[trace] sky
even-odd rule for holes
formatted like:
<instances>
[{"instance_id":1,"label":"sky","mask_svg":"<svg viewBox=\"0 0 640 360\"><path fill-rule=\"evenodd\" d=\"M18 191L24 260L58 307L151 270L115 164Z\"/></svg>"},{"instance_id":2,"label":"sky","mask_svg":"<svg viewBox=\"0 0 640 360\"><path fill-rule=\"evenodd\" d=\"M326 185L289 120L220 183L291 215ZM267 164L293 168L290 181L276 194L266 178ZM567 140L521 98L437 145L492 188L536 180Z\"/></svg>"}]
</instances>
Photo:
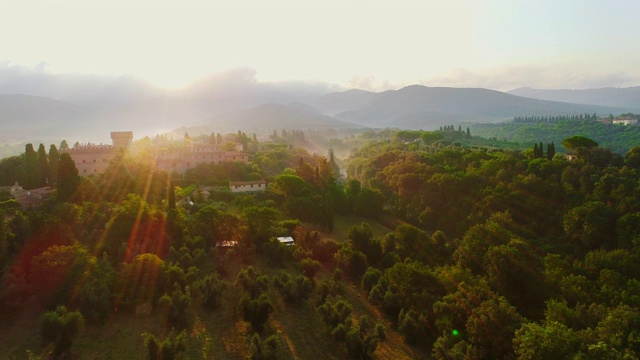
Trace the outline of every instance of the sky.
<instances>
[{"instance_id":1,"label":"sky","mask_svg":"<svg viewBox=\"0 0 640 360\"><path fill-rule=\"evenodd\" d=\"M639 86L640 80L640 34L637 17L640 12L640 1L556 0L506 1L466 0L393 2L381 1L197 1L193 2L121 1L0 1L0 69L35 73L113 76L132 75L167 88L181 88L202 77L241 68L252 69L259 82L305 81L330 83L343 87L378 91L416 84L431 86L481 87L504 91L520 87L585 89L589 88Z\"/></svg>"}]
</instances>

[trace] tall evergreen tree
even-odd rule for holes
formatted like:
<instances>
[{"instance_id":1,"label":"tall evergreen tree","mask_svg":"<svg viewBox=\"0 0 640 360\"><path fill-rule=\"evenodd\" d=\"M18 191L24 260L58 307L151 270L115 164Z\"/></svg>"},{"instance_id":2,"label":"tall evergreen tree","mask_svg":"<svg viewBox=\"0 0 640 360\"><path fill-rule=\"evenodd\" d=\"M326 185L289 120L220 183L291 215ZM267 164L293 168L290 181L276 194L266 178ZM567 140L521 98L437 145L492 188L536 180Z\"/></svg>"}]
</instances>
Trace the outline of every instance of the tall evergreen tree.
<instances>
[{"instance_id":1,"label":"tall evergreen tree","mask_svg":"<svg viewBox=\"0 0 640 360\"><path fill-rule=\"evenodd\" d=\"M244 149L246 149L248 145L248 138L244 132L240 132L240 138L239 142L242 144Z\"/></svg>"},{"instance_id":2,"label":"tall evergreen tree","mask_svg":"<svg viewBox=\"0 0 640 360\"><path fill-rule=\"evenodd\" d=\"M210 135L209 139L209 143L215 145L216 143L216 137L215 132L212 132Z\"/></svg>"},{"instance_id":3,"label":"tall evergreen tree","mask_svg":"<svg viewBox=\"0 0 640 360\"><path fill-rule=\"evenodd\" d=\"M68 153L64 153L60 155L60 159L58 164L57 183L57 196L58 200L67 202L75 200L80 183L80 178L75 164Z\"/></svg>"},{"instance_id":4,"label":"tall evergreen tree","mask_svg":"<svg viewBox=\"0 0 640 360\"><path fill-rule=\"evenodd\" d=\"M339 167L335 161L334 153L333 149L329 149L329 163L333 172L333 175L335 179L340 179L341 177L340 169Z\"/></svg>"},{"instance_id":5,"label":"tall evergreen tree","mask_svg":"<svg viewBox=\"0 0 640 360\"><path fill-rule=\"evenodd\" d=\"M471 139L469 138L471 138L470 129L471 128L467 127L466 132L467 138Z\"/></svg>"},{"instance_id":6,"label":"tall evergreen tree","mask_svg":"<svg viewBox=\"0 0 640 360\"><path fill-rule=\"evenodd\" d=\"M24 187L27 189L31 189L40 186L40 171L38 159L38 156L34 149L32 144L30 143L25 146L24 167L24 174L25 182Z\"/></svg>"},{"instance_id":7,"label":"tall evergreen tree","mask_svg":"<svg viewBox=\"0 0 640 360\"><path fill-rule=\"evenodd\" d=\"M534 146L533 153L533 157L534 159L539 158L539 152L537 143L535 143Z\"/></svg>"},{"instance_id":8,"label":"tall evergreen tree","mask_svg":"<svg viewBox=\"0 0 640 360\"><path fill-rule=\"evenodd\" d=\"M555 154L555 146L553 142L552 142L548 145L547 152L547 159L552 160Z\"/></svg>"},{"instance_id":9,"label":"tall evergreen tree","mask_svg":"<svg viewBox=\"0 0 640 360\"><path fill-rule=\"evenodd\" d=\"M49 174L49 162L44 144L41 143L39 146L38 153L39 168L40 176L40 182L39 186L43 186L50 183Z\"/></svg>"},{"instance_id":10,"label":"tall evergreen tree","mask_svg":"<svg viewBox=\"0 0 640 360\"><path fill-rule=\"evenodd\" d=\"M68 144L66 140L62 140L61 144L60 145L60 150L68 150Z\"/></svg>"},{"instance_id":11,"label":"tall evergreen tree","mask_svg":"<svg viewBox=\"0 0 640 360\"><path fill-rule=\"evenodd\" d=\"M216 136L216 142L218 145L222 145L223 141L223 137L222 136L220 133L217 133Z\"/></svg>"},{"instance_id":12,"label":"tall evergreen tree","mask_svg":"<svg viewBox=\"0 0 640 360\"><path fill-rule=\"evenodd\" d=\"M58 165L60 155L58 151L58 150L54 144L51 144L50 147L48 156L49 158L49 184L53 184L56 182Z\"/></svg>"},{"instance_id":13,"label":"tall evergreen tree","mask_svg":"<svg viewBox=\"0 0 640 360\"><path fill-rule=\"evenodd\" d=\"M174 186L171 180L169 180L168 189L168 205L169 209L175 209L176 207L175 187Z\"/></svg>"},{"instance_id":14,"label":"tall evergreen tree","mask_svg":"<svg viewBox=\"0 0 640 360\"><path fill-rule=\"evenodd\" d=\"M539 146L539 158L543 158L544 156L544 149L542 141L540 141Z\"/></svg>"}]
</instances>

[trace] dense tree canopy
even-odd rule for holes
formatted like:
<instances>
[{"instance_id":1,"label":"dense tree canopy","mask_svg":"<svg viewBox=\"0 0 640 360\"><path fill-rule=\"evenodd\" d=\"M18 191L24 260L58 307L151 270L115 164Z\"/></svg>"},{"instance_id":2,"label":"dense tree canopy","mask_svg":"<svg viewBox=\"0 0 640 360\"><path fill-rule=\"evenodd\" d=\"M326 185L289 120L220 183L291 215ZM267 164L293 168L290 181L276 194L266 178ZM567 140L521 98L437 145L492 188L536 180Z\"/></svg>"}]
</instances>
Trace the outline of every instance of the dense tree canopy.
<instances>
[{"instance_id":1,"label":"dense tree canopy","mask_svg":"<svg viewBox=\"0 0 640 360\"><path fill-rule=\"evenodd\" d=\"M348 159L314 155L293 145L303 137L296 131L278 129L271 143L258 143L239 131L219 139L216 133L203 138L217 144L239 139L252 149L251 163L238 165L204 164L182 174L168 174L149 166L153 153L148 140L136 148L119 152L103 174L81 179L68 153L58 155L52 145L46 167L41 150L0 161L0 178L27 180L27 168L40 173L56 168L56 198L30 210L7 206L0 213L0 309L10 325L23 312L42 314L43 355L75 357L73 346L86 318L89 338L103 332L101 327L136 322L135 330L144 322L145 335L135 334L143 355L163 359L184 352L212 357L216 348L233 353L229 356L365 358L392 356L489 359L516 358L638 358L639 354L640 303L640 202L639 150L632 148L625 157L580 136L570 136L565 148L576 149L577 158L549 154L553 139L539 138L518 150L466 145L480 139L452 124L439 131L370 132L334 141L354 150ZM226 189L230 180L267 179L267 191L238 195ZM286 246L274 239L282 235L295 237L294 245ZM311 342L319 345L311 351L298 344ZM323 331L300 331L301 324ZM382 317L374 328L371 316ZM393 345L385 344L385 330Z\"/></svg>"}]
</instances>

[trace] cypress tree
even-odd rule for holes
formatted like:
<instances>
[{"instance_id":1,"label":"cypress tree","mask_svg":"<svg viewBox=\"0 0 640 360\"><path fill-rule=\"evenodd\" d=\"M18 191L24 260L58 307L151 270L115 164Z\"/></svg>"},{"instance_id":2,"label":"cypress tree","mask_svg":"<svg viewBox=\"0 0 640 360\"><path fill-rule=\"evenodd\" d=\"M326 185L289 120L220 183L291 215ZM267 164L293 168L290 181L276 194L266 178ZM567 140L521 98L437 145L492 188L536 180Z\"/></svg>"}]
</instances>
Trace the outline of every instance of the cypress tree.
<instances>
[{"instance_id":1,"label":"cypress tree","mask_svg":"<svg viewBox=\"0 0 640 360\"><path fill-rule=\"evenodd\" d=\"M335 161L333 149L329 149L329 162L332 170L334 174L335 179L339 179L340 177L341 176L339 167Z\"/></svg>"},{"instance_id":2,"label":"cypress tree","mask_svg":"<svg viewBox=\"0 0 640 360\"><path fill-rule=\"evenodd\" d=\"M539 158L543 158L544 156L544 149L542 141L540 141L539 146Z\"/></svg>"},{"instance_id":3,"label":"cypress tree","mask_svg":"<svg viewBox=\"0 0 640 360\"><path fill-rule=\"evenodd\" d=\"M467 127L466 132L467 138L471 139L469 138L471 138L470 129L471 128Z\"/></svg>"},{"instance_id":4,"label":"cypress tree","mask_svg":"<svg viewBox=\"0 0 640 360\"><path fill-rule=\"evenodd\" d=\"M175 209L176 207L175 189L173 184L171 180L169 180L168 189L168 205L169 209Z\"/></svg>"},{"instance_id":5,"label":"cypress tree","mask_svg":"<svg viewBox=\"0 0 640 360\"><path fill-rule=\"evenodd\" d=\"M49 160L48 162L45 146L41 143L38 150L39 171L40 173L40 182L39 186L43 186L49 183Z\"/></svg>"},{"instance_id":6,"label":"cypress tree","mask_svg":"<svg viewBox=\"0 0 640 360\"><path fill-rule=\"evenodd\" d=\"M217 144L220 145L223 143L223 138L221 134L219 133L217 133L216 138Z\"/></svg>"},{"instance_id":7,"label":"cypress tree","mask_svg":"<svg viewBox=\"0 0 640 360\"><path fill-rule=\"evenodd\" d=\"M30 143L25 146L24 169L24 173L25 183L24 185L26 189L31 189L39 186L40 180L40 171L38 159L38 156L34 149L32 144Z\"/></svg>"},{"instance_id":8,"label":"cypress tree","mask_svg":"<svg viewBox=\"0 0 640 360\"><path fill-rule=\"evenodd\" d=\"M553 142L549 144L548 143L547 150L547 158L548 160L552 160L555 154L555 147Z\"/></svg>"},{"instance_id":9,"label":"cypress tree","mask_svg":"<svg viewBox=\"0 0 640 360\"><path fill-rule=\"evenodd\" d=\"M211 144L215 145L216 143L216 137L215 132L212 132L210 135L209 140L210 144Z\"/></svg>"},{"instance_id":10,"label":"cypress tree","mask_svg":"<svg viewBox=\"0 0 640 360\"><path fill-rule=\"evenodd\" d=\"M49 184L53 184L56 182L57 176L57 171L60 154L59 154L58 150L54 144L50 145L49 153L48 158L49 156Z\"/></svg>"},{"instance_id":11,"label":"cypress tree","mask_svg":"<svg viewBox=\"0 0 640 360\"><path fill-rule=\"evenodd\" d=\"M75 164L68 153L64 153L60 155L60 159L58 164L57 185L57 197L59 201L66 201L66 202L74 200L77 191L80 184L80 178Z\"/></svg>"},{"instance_id":12,"label":"cypress tree","mask_svg":"<svg viewBox=\"0 0 640 360\"><path fill-rule=\"evenodd\" d=\"M249 140L247 136L246 137L246 133L242 132L241 133L241 141L239 141L243 144L243 148L246 149L248 145L248 140Z\"/></svg>"},{"instance_id":13,"label":"cypress tree","mask_svg":"<svg viewBox=\"0 0 640 360\"><path fill-rule=\"evenodd\" d=\"M537 143L534 144L533 154L533 158L535 159L539 157L539 152Z\"/></svg>"}]
</instances>

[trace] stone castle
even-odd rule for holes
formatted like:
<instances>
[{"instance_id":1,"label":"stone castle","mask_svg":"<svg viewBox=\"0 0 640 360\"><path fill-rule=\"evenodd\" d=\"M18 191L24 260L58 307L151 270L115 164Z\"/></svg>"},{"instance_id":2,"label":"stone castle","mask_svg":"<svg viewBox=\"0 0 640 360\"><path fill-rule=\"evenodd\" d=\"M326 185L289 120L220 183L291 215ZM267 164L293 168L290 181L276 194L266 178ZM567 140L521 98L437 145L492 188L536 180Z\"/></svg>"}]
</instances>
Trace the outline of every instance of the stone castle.
<instances>
[{"instance_id":1,"label":"stone castle","mask_svg":"<svg viewBox=\"0 0 640 360\"><path fill-rule=\"evenodd\" d=\"M184 135L185 146L183 151L170 151L166 149L156 149L156 161L155 165L157 169L169 172L183 172L200 164L221 164L225 162L239 162L248 163L249 155L241 151L229 151L221 150L219 146L205 143L193 143L188 134ZM133 132L129 131L122 132L111 132L112 145L77 144L72 148L60 149L61 153L69 153L80 175L85 176L94 175L104 172L120 148L127 148L132 144Z\"/></svg>"}]
</instances>

